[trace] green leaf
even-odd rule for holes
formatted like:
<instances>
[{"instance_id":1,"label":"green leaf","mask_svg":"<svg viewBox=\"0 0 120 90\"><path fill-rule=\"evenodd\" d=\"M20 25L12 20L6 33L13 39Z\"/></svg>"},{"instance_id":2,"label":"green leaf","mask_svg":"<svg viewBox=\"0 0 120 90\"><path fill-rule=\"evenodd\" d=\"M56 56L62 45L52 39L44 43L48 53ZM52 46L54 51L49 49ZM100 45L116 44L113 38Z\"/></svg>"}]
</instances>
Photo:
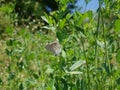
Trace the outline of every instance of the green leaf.
<instances>
[{"instance_id":1,"label":"green leaf","mask_svg":"<svg viewBox=\"0 0 120 90\"><path fill-rule=\"evenodd\" d=\"M0 79L0 84L4 83L3 82L1 78Z\"/></svg>"},{"instance_id":2,"label":"green leaf","mask_svg":"<svg viewBox=\"0 0 120 90\"><path fill-rule=\"evenodd\" d=\"M60 30L62 31L57 31L56 34L57 38L59 39L60 43L64 40L63 39L67 38L68 34L67 36L67 30Z\"/></svg>"},{"instance_id":3,"label":"green leaf","mask_svg":"<svg viewBox=\"0 0 120 90\"><path fill-rule=\"evenodd\" d=\"M46 74L50 74L54 72L54 69L49 66L47 66L47 70L45 72Z\"/></svg>"},{"instance_id":4,"label":"green leaf","mask_svg":"<svg viewBox=\"0 0 120 90\"><path fill-rule=\"evenodd\" d=\"M50 30L49 29L49 26L44 26L41 28L46 29Z\"/></svg>"},{"instance_id":5,"label":"green leaf","mask_svg":"<svg viewBox=\"0 0 120 90\"><path fill-rule=\"evenodd\" d=\"M76 75L83 74L83 72L77 71L69 71L71 72L66 72L71 75Z\"/></svg>"},{"instance_id":6,"label":"green leaf","mask_svg":"<svg viewBox=\"0 0 120 90\"><path fill-rule=\"evenodd\" d=\"M27 60L33 60L34 59L36 54L35 53L34 51L30 51L32 52L28 53L27 58Z\"/></svg>"},{"instance_id":7,"label":"green leaf","mask_svg":"<svg viewBox=\"0 0 120 90\"><path fill-rule=\"evenodd\" d=\"M120 19L115 21L115 26L114 26L116 31L119 32L120 30Z\"/></svg>"},{"instance_id":8,"label":"green leaf","mask_svg":"<svg viewBox=\"0 0 120 90\"><path fill-rule=\"evenodd\" d=\"M63 20L60 20L59 25L61 30L65 25L66 19L61 19Z\"/></svg>"},{"instance_id":9,"label":"green leaf","mask_svg":"<svg viewBox=\"0 0 120 90\"><path fill-rule=\"evenodd\" d=\"M5 12L9 14L13 12L14 8L14 5L7 4L5 5L1 7L0 6L0 11L1 11Z\"/></svg>"},{"instance_id":10,"label":"green leaf","mask_svg":"<svg viewBox=\"0 0 120 90\"><path fill-rule=\"evenodd\" d=\"M12 46L14 44L15 40L13 39L9 39L11 40L6 41L7 46Z\"/></svg>"},{"instance_id":11,"label":"green leaf","mask_svg":"<svg viewBox=\"0 0 120 90\"><path fill-rule=\"evenodd\" d=\"M82 65L86 63L85 61L81 60L80 60L76 62L70 67L71 72L72 71L78 68Z\"/></svg>"},{"instance_id":12,"label":"green leaf","mask_svg":"<svg viewBox=\"0 0 120 90\"><path fill-rule=\"evenodd\" d=\"M42 19L47 23L49 23L48 19L44 16L41 16Z\"/></svg>"},{"instance_id":13,"label":"green leaf","mask_svg":"<svg viewBox=\"0 0 120 90\"><path fill-rule=\"evenodd\" d=\"M68 13L66 16L66 20L70 19L72 16L72 14Z\"/></svg>"},{"instance_id":14,"label":"green leaf","mask_svg":"<svg viewBox=\"0 0 120 90\"><path fill-rule=\"evenodd\" d=\"M78 26L80 26L82 24L83 18L82 20L83 15L80 13L76 12L73 17L75 21L75 25Z\"/></svg>"},{"instance_id":15,"label":"green leaf","mask_svg":"<svg viewBox=\"0 0 120 90\"><path fill-rule=\"evenodd\" d=\"M24 90L24 87L22 83L21 83L19 87L19 90Z\"/></svg>"},{"instance_id":16,"label":"green leaf","mask_svg":"<svg viewBox=\"0 0 120 90\"><path fill-rule=\"evenodd\" d=\"M66 57L66 54L64 50L62 52L62 57Z\"/></svg>"},{"instance_id":17,"label":"green leaf","mask_svg":"<svg viewBox=\"0 0 120 90\"><path fill-rule=\"evenodd\" d=\"M11 56L13 54L13 50L6 49L5 51L8 56Z\"/></svg>"},{"instance_id":18,"label":"green leaf","mask_svg":"<svg viewBox=\"0 0 120 90\"><path fill-rule=\"evenodd\" d=\"M92 11L89 10L87 13L88 13L88 16L90 20L91 20L93 16Z\"/></svg>"},{"instance_id":19,"label":"green leaf","mask_svg":"<svg viewBox=\"0 0 120 90\"><path fill-rule=\"evenodd\" d=\"M6 29L6 33L11 34L13 33L13 28L8 26Z\"/></svg>"},{"instance_id":20,"label":"green leaf","mask_svg":"<svg viewBox=\"0 0 120 90\"><path fill-rule=\"evenodd\" d=\"M120 51L119 49L116 56L116 60L119 61L120 61Z\"/></svg>"},{"instance_id":21,"label":"green leaf","mask_svg":"<svg viewBox=\"0 0 120 90\"><path fill-rule=\"evenodd\" d=\"M116 81L119 86L120 84L120 79L119 77Z\"/></svg>"}]
</instances>

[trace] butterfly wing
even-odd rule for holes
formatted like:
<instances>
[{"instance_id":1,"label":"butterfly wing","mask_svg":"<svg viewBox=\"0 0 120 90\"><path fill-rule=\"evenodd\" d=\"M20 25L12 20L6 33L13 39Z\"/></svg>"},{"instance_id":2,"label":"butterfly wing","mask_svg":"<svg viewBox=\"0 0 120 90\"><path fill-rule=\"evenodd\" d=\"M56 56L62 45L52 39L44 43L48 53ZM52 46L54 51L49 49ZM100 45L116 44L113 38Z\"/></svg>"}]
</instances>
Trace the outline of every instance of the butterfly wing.
<instances>
[{"instance_id":1,"label":"butterfly wing","mask_svg":"<svg viewBox=\"0 0 120 90\"><path fill-rule=\"evenodd\" d=\"M57 42L53 42L51 43L50 43L46 45L46 49L51 52L55 55L60 55L61 51L61 47L59 43Z\"/></svg>"}]
</instances>

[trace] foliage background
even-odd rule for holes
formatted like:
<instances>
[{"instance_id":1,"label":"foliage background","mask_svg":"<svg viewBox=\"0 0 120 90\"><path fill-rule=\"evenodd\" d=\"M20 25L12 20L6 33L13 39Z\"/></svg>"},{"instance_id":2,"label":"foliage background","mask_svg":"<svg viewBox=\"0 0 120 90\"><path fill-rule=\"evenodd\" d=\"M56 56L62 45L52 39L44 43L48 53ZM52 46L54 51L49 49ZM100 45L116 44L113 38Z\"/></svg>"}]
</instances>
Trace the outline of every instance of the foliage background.
<instances>
[{"instance_id":1,"label":"foliage background","mask_svg":"<svg viewBox=\"0 0 120 90\"><path fill-rule=\"evenodd\" d=\"M75 2L71 0L55 0L58 4L58 9L54 11L50 12L45 11L45 3L43 3L38 0L33 1L31 0L22 1L14 0L6 1L8 0L2 0L0 3L0 64L0 89L3 90L119 90L120 88L120 54L120 0L99 0L99 8L94 14L91 10L83 13L77 11L71 14L67 8L67 3L71 2ZM60 56L55 56L51 53L46 50L45 47L47 42L51 42L56 40L57 37L62 47L62 52ZM87 0L89 4L89 0Z\"/></svg>"}]
</instances>

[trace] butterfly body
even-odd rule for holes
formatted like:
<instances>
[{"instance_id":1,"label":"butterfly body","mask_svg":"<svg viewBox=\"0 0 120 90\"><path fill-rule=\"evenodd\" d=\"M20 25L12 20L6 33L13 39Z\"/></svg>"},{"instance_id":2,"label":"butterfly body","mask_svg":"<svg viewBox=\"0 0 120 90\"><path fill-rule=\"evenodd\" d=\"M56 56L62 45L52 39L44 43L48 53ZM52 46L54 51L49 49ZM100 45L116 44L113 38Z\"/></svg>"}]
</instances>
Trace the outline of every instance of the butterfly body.
<instances>
[{"instance_id":1,"label":"butterfly body","mask_svg":"<svg viewBox=\"0 0 120 90\"><path fill-rule=\"evenodd\" d=\"M45 48L49 51L53 53L53 54L58 56L59 54L60 56L61 51L61 47L58 41L53 42L49 43L48 43Z\"/></svg>"}]
</instances>

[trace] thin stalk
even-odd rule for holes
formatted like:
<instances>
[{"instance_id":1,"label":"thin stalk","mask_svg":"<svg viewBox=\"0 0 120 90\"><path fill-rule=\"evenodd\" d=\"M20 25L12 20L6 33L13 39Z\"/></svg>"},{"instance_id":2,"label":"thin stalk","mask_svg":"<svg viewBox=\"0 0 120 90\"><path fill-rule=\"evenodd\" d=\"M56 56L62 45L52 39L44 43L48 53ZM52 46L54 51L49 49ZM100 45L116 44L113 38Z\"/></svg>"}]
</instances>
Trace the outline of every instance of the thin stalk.
<instances>
[{"instance_id":1,"label":"thin stalk","mask_svg":"<svg viewBox=\"0 0 120 90\"><path fill-rule=\"evenodd\" d=\"M90 81L89 72L89 68L87 56L85 50L83 38L81 35L81 39L83 50L84 55L86 62L86 69L87 67L86 71L87 69L87 73L88 85L88 90L90 90Z\"/></svg>"},{"instance_id":2,"label":"thin stalk","mask_svg":"<svg viewBox=\"0 0 120 90\"><path fill-rule=\"evenodd\" d=\"M99 5L98 18L97 26L95 36L95 56L96 64L96 69L97 67L98 63L97 56L98 58L97 53L97 48L98 50L97 45L98 33L100 25L100 3Z\"/></svg>"},{"instance_id":3,"label":"thin stalk","mask_svg":"<svg viewBox=\"0 0 120 90\"><path fill-rule=\"evenodd\" d=\"M105 63L107 67L108 65L109 71L110 72L111 72L110 61L109 62L108 51L106 38L105 28L103 18L102 12L100 12L101 14L102 27L103 32L103 36L105 48ZM110 83L111 87L110 85L111 89L112 90L112 76L110 76L111 82L110 81L111 85Z\"/></svg>"},{"instance_id":4,"label":"thin stalk","mask_svg":"<svg viewBox=\"0 0 120 90\"><path fill-rule=\"evenodd\" d=\"M108 50L106 40L106 36L104 24L102 13L101 11L101 18L102 24L103 36L105 48L105 60L106 66L108 61L108 64L110 72L111 72L110 63L108 56Z\"/></svg>"}]
</instances>

